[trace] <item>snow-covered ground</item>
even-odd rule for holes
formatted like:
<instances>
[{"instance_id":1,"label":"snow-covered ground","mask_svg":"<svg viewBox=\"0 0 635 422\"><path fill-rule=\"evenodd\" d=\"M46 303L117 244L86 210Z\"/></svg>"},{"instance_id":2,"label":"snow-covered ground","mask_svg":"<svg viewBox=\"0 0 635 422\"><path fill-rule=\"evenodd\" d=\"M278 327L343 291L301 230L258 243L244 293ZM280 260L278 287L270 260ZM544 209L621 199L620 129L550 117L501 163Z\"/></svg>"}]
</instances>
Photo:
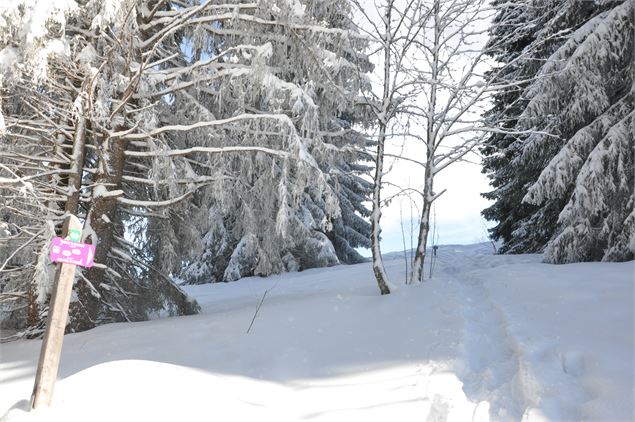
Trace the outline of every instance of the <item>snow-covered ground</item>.
<instances>
[{"instance_id":1,"label":"snow-covered ground","mask_svg":"<svg viewBox=\"0 0 635 422\"><path fill-rule=\"evenodd\" d=\"M441 246L433 279L419 286L402 286L393 294L380 298L369 264L313 270L263 279L254 278L232 283L188 287L204 309L200 315L128 324L113 324L66 337L53 406L48 410L26 413L41 341L21 341L1 345L0 382L0 414L3 421L298 421L369 421L606 420L633 420L634 337L634 263L594 263L557 266L542 264L538 255L492 256L488 245ZM403 284L405 276L403 255L394 254L385 262L394 284ZM250 333L246 333L259 300L269 290Z\"/></svg>"}]
</instances>

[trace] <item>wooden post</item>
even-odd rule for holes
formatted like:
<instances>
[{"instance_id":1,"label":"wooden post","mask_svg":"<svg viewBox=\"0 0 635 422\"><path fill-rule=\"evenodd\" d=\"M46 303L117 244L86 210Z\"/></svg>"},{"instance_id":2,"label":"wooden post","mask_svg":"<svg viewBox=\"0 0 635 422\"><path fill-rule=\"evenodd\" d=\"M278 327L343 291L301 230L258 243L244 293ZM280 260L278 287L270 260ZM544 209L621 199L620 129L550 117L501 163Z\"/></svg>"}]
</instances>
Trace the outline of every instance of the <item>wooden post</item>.
<instances>
[{"instance_id":1,"label":"wooden post","mask_svg":"<svg viewBox=\"0 0 635 422\"><path fill-rule=\"evenodd\" d=\"M32 408L34 409L42 405L50 406L55 382L57 376L63 340L67 319L76 265L60 263L56 274L48 312L47 324L43 339L32 396ZM64 223L62 237L66 238L72 230L82 230L82 225L76 216L70 215Z\"/></svg>"}]
</instances>

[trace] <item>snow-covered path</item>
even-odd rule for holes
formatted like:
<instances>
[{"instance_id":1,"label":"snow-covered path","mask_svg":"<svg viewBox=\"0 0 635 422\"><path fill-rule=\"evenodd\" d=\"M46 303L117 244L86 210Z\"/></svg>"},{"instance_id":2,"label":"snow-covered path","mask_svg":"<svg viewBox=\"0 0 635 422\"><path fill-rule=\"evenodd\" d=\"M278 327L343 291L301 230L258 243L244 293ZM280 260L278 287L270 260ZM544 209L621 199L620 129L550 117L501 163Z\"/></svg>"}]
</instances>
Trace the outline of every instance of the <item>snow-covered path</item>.
<instances>
[{"instance_id":1,"label":"snow-covered path","mask_svg":"<svg viewBox=\"0 0 635 422\"><path fill-rule=\"evenodd\" d=\"M480 282L468 280L462 282L460 278L451 282L458 284L458 291L460 295L465 323L464 332L464 367L461 372L464 385L464 390L469 397L489 402L490 414L505 420L513 419L520 420L524 409L524 399L515 395L513 383L519 375L519 363L517 354L514 348L514 340L507 330L506 322L499 309L495 308Z\"/></svg>"},{"instance_id":2,"label":"snow-covered path","mask_svg":"<svg viewBox=\"0 0 635 422\"><path fill-rule=\"evenodd\" d=\"M204 308L200 315L128 324L113 324L66 337L53 408L32 414L23 411L30 393L40 341L23 341L0 345L0 416L9 410L3 421L175 421L221 420L278 421L393 421L629 420L633 419L633 263L553 266L539 263L539 256L491 256L487 245L441 247L433 279L419 286L403 286L387 297L379 297L369 264L313 270L264 279L252 278L235 283L187 287ZM403 256L394 255L385 262L394 284L404 282ZM266 289L270 290L250 333L245 333L260 299Z\"/></svg>"}]
</instances>

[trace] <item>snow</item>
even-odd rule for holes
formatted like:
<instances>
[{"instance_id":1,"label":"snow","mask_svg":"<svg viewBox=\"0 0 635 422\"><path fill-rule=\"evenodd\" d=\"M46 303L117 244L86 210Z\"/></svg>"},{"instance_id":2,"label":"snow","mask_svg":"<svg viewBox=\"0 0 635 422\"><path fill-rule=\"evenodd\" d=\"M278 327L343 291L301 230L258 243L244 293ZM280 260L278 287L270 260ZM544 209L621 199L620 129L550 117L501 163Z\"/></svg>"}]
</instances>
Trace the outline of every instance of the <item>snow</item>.
<instances>
[{"instance_id":1,"label":"snow","mask_svg":"<svg viewBox=\"0 0 635 422\"><path fill-rule=\"evenodd\" d=\"M542 264L538 255L492 256L489 244L465 246L440 246L432 280L419 285L401 286L389 296L379 296L369 263L312 270L266 278L249 278L233 283L184 286L203 308L199 315L124 324L110 324L85 332L66 336L52 408L26 413L41 341L23 340L1 345L0 382L0 413L2 421L170 421L179 420L294 421L527 420L633 420L633 304L634 262L555 265ZM386 255L385 266L394 283L405 281L402 253ZM269 290L249 335L245 333L265 290Z\"/></svg>"},{"instance_id":2,"label":"snow","mask_svg":"<svg viewBox=\"0 0 635 422\"><path fill-rule=\"evenodd\" d=\"M123 195L123 191L121 190L114 190L110 191L102 184L97 184L93 189L93 198L105 198L118 197Z\"/></svg>"},{"instance_id":3,"label":"snow","mask_svg":"<svg viewBox=\"0 0 635 422\"><path fill-rule=\"evenodd\" d=\"M66 25L66 16L77 11L78 7L77 2L70 0L38 0L34 2L22 2L21 6L26 8L26 15L29 19L25 19L24 27L22 29L25 35L26 40L28 44L35 44L38 39L45 38L48 33L47 26L51 20Z\"/></svg>"},{"instance_id":4,"label":"snow","mask_svg":"<svg viewBox=\"0 0 635 422\"><path fill-rule=\"evenodd\" d=\"M56 55L66 56L68 52L68 45L64 39L49 39L51 24L59 24L62 32L65 30L67 18L78 12L78 4L72 0L38 0L32 1L14 0L12 1L4 1L0 6L0 44L9 44L18 46L18 48L4 47L0 53L0 80L7 76L11 77L15 66L22 60L22 66L31 67L33 83L46 80L48 60L49 56Z\"/></svg>"},{"instance_id":5,"label":"snow","mask_svg":"<svg viewBox=\"0 0 635 422\"><path fill-rule=\"evenodd\" d=\"M97 61L98 57L97 52L92 44L87 44L80 52L76 57L76 60L83 64L89 66Z\"/></svg>"},{"instance_id":6,"label":"snow","mask_svg":"<svg viewBox=\"0 0 635 422\"><path fill-rule=\"evenodd\" d=\"M12 47L7 46L0 50L0 73L8 72L18 59L18 54L16 49Z\"/></svg>"},{"instance_id":7,"label":"snow","mask_svg":"<svg viewBox=\"0 0 635 422\"><path fill-rule=\"evenodd\" d=\"M101 6L100 13L96 14L92 21L91 29L97 29L102 30L108 26L108 25L117 20L118 16L127 10L126 0L103 0Z\"/></svg>"},{"instance_id":8,"label":"snow","mask_svg":"<svg viewBox=\"0 0 635 422\"><path fill-rule=\"evenodd\" d=\"M499 266L498 271L503 274L514 274L507 279L486 283L487 294L499 308L507 322L506 330L515 343L518 361L538 381L536 391L531 392L549 420L559 420L564 415L576 420L629 420L633 414L633 295L634 269L633 262L623 264L603 265L588 263L560 266L522 264ZM491 270L471 272L477 279L491 274ZM555 280L558 284L558 290L550 289ZM519 303L513 298L526 298L525 303Z\"/></svg>"}]
</instances>

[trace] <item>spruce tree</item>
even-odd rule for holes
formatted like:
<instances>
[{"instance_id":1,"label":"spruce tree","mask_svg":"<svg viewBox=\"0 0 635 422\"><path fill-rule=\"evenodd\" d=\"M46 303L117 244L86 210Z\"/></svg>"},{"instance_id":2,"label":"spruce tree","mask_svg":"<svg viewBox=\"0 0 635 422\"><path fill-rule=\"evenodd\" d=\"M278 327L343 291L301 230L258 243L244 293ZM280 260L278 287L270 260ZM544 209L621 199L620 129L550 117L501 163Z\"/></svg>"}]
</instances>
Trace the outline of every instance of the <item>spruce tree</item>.
<instances>
[{"instance_id":1,"label":"spruce tree","mask_svg":"<svg viewBox=\"0 0 635 422\"><path fill-rule=\"evenodd\" d=\"M501 41L511 32L497 24L491 43L501 42L500 62L507 63L517 54L530 54L518 62L523 71L510 75L510 81L528 81L509 91L500 93L489 116L501 126L535 133L524 136L496 135L491 137L482 152L486 155L485 168L496 190L484 195L496 202L482 213L489 219L499 221L492 231L493 238L503 240L503 252L522 253L546 250L545 260L552 262L607 259L614 260L632 257L626 246L629 242L629 214L632 209L632 158L625 152L633 149L633 134L627 130L633 103L626 98L633 82L633 3L628 1L585 2L533 2L527 7L516 10L520 19L510 42ZM515 11L515 6L501 3L498 18L499 23ZM513 42L524 27L529 35L521 45ZM616 211L608 204L620 204Z\"/></svg>"},{"instance_id":2,"label":"spruce tree","mask_svg":"<svg viewBox=\"0 0 635 422\"><path fill-rule=\"evenodd\" d=\"M335 203L308 183L303 192L297 194L298 207L287 209L287 231L283 234L270 222L276 220L277 207L275 203L258 213L247 212L243 204L259 197L244 188L271 185L272 175L281 172L280 168L266 166L266 160L242 169L239 163L230 170L235 174L250 174L251 180L238 184L229 179L223 183L223 192L213 187L197 195L191 227L180 230L199 232L199 242L194 241L195 253L185 260L180 277L187 283L232 281L245 276L270 274L319 266L359 262L363 259L354 248L368 246L370 226L364 219L368 212L364 205L371 187L361 176L371 170L363 164L361 151L369 141L355 129L368 120L358 98L367 83L358 75L369 68L368 60L361 52L365 44L351 24L349 3L341 0L323 1L263 3L254 10L255 22L224 22L215 29L213 39L191 37L194 55L227 54L227 60L246 64L245 73L217 84L215 89L220 95L199 94L198 102L218 118L228 117L245 110L266 113L286 114L307 143L308 151L315 160L315 164L327 177L326 182L334 196ZM269 46L268 56L256 66L230 51L240 45ZM257 25L270 15L281 22L279 26ZM315 26L325 28L322 33L305 29ZM331 212L334 205L339 213ZM221 145L227 140L217 139ZM274 198L267 194L267 201Z\"/></svg>"},{"instance_id":3,"label":"spruce tree","mask_svg":"<svg viewBox=\"0 0 635 422\"><path fill-rule=\"evenodd\" d=\"M357 139L331 122L351 112L361 81L357 73L364 41L359 35L342 28L347 11L345 2L316 2L311 8L297 0L246 2L126 0L62 1L40 9L41 2L18 0L0 8L0 242L0 292L13 300L0 308L0 323L36 336L42 329L55 268L47 257L51 238L58 234L67 213L76 214L84 224L83 241L96 245L95 267L77 271L68 330L84 330L108 322L142 320L157 314L192 313L198 308L171 279L191 257L191 250L201 243L201 228L226 229L230 260L224 272L232 276L252 267L240 259L255 259L255 273L269 273L294 264L279 243L307 240L314 257L337 263L337 256L326 234L338 216L337 161L347 154L344 139ZM306 204L315 204L321 218L312 217ZM224 219L209 209L213 202ZM304 216L316 226L301 224ZM340 145L326 141L335 135Z\"/></svg>"}]
</instances>

